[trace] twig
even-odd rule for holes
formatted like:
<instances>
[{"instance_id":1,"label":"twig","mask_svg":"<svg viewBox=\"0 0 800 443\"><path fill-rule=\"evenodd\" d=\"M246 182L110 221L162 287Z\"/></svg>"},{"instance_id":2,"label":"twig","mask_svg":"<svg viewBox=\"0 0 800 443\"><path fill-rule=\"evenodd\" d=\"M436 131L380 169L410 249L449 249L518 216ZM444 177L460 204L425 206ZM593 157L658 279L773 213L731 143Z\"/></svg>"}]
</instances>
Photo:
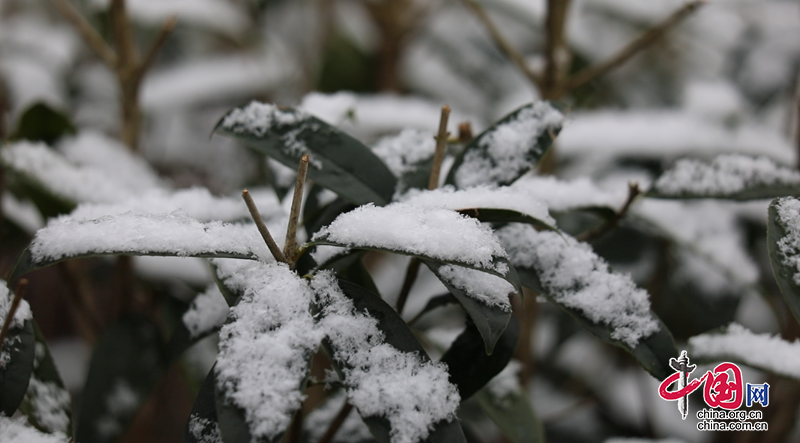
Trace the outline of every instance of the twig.
<instances>
[{"instance_id":1,"label":"twig","mask_svg":"<svg viewBox=\"0 0 800 443\"><path fill-rule=\"evenodd\" d=\"M309 161L309 157L306 153L301 158L299 163L293 197L290 214L287 230L284 248L284 254L290 262L294 263L297 255L297 244L296 235L303 195L304 186L306 178Z\"/></svg>"},{"instance_id":2,"label":"twig","mask_svg":"<svg viewBox=\"0 0 800 443\"><path fill-rule=\"evenodd\" d=\"M627 199L621 209L609 220L604 224L582 234L577 237L577 240L584 242L589 242L601 237L616 227L620 221L625 217L632 203L633 203L637 196L642 194L637 182L629 182L629 191Z\"/></svg>"},{"instance_id":3,"label":"twig","mask_svg":"<svg viewBox=\"0 0 800 443\"><path fill-rule=\"evenodd\" d=\"M151 45L144 59L138 69L138 74L141 76L148 70L154 61L158 53L168 37L174 29L177 23L177 17L173 16L165 21L158 35Z\"/></svg>"},{"instance_id":4,"label":"twig","mask_svg":"<svg viewBox=\"0 0 800 443\"><path fill-rule=\"evenodd\" d=\"M91 25L72 5L68 0L51 0L55 6L73 25L81 35L88 46L92 48L106 65L112 70L116 68L117 64L117 57L113 50L105 41L102 37Z\"/></svg>"},{"instance_id":5,"label":"twig","mask_svg":"<svg viewBox=\"0 0 800 443\"><path fill-rule=\"evenodd\" d=\"M704 4L706 0L695 0L685 5L668 17L662 22L651 28L630 43L616 54L605 61L593 66L588 67L581 71L565 82L558 92L558 96L572 91L600 76L605 74L621 65L665 35L669 30Z\"/></svg>"},{"instance_id":6,"label":"twig","mask_svg":"<svg viewBox=\"0 0 800 443\"><path fill-rule=\"evenodd\" d=\"M417 277L421 262L418 258L412 258L407 267L403 285L397 301L396 310L400 316L402 313L411 289Z\"/></svg>"},{"instance_id":7,"label":"twig","mask_svg":"<svg viewBox=\"0 0 800 443\"><path fill-rule=\"evenodd\" d=\"M429 178L428 189L432 190L438 187L441 168L444 159L446 146L449 134L447 131L447 127L450 111L451 111L448 105L444 105L441 109L440 121L435 152L434 155L432 169Z\"/></svg>"},{"instance_id":8,"label":"twig","mask_svg":"<svg viewBox=\"0 0 800 443\"><path fill-rule=\"evenodd\" d=\"M242 196L255 223L261 235L275 259L279 262L286 263L288 264L289 262L275 242L267 228L248 190L246 189L242 191Z\"/></svg>"},{"instance_id":9,"label":"twig","mask_svg":"<svg viewBox=\"0 0 800 443\"><path fill-rule=\"evenodd\" d=\"M545 59L545 64L544 73L539 90L543 98L548 99L557 99L559 91L564 75L563 63L559 58L559 52L565 47L564 40L564 31L570 0L548 0L546 23L546 41L544 53Z\"/></svg>"},{"instance_id":10,"label":"twig","mask_svg":"<svg viewBox=\"0 0 800 443\"><path fill-rule=\"evenodd\" d=\"M523 55L512 46L499 30L482 6L475 0L462 0L463 3L471 9L482 23L489 33L493 41L498 47L518 68L529 80L532 84L541 89L542 78L529 67L525 60Z\"/></svg>"},{"instance_id":11,"label":"twig","mask_svg":"<svg viewBox=\"0 0 800 443\"><path fill-rule=\"evenodd\" d=\"M345 421L347 417L350 413L354 407L348 402L346 400L344 404L328 427L323 435L319 439L316 443L330 443L337 432Z\"/></svg>"},{"instance_id":12,"label":"twig","mask_svg":"<svg viewBox=\"0 0 800 443\"><path fill-rule=\"evenodd\" d=\"M11 305L3 323L2 330L0 330L0 349L2 349L4 342L6 338L12 322L20 304L28 284L28 279L20 279L20 280Z\"/></svg>"}]
</instances>

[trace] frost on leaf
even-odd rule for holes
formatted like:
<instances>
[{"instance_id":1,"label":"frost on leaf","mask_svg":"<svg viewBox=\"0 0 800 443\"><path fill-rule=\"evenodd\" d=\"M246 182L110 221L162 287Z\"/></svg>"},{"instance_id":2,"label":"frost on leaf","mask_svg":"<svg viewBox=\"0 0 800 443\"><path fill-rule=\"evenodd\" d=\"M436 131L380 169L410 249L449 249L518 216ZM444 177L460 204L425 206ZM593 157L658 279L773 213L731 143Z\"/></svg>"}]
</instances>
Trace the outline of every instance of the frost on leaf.
<instances>
[{"instance_id":1,"label":"frost on leaf","mask_svg":"<svg viewBox=\"0 0 800 443\"><path fill-rule=\"evenodd\" d=\"M530 226L512 223L496 232L508 252L512 263L515 267L533 270L537 274L543 289L556 303L576 310L594 323L608 325L611 329L611 338L635 347L640 339L647 337L659 330L658 322L652 317L647 292L635 286L630 276L611 272L607 263L593 252L590 246L565 235L547 231L538 232Z\"/></svg>"},{"instance_id":2,"label":"frost on leaf","mask_svg":"<svg viewBox=\"0 0 800 443\"><path fill-rule=\"evenodd\" d=\"M538 139L549 132L559 130L565 116L547 102L538 102L521 109L514 117L491 128L477 138L477 149L468 149L455 174L455 183L457 187L464 188L484 184L509 184L529 169L533 168L544 153L544 147L539 145Z\"/></svg>"},{"instance_id":3,"label":"frost on leaf","mask_svg":"<svg viewBox=\"0 0 800 443\"><path fill-rule=\"evenodd\" d=\"M220 432L217 423L205 418L203 418L196 414L190 416L187 428L189 432L197 443L222 443Z\"/></svg>"},{"instance_id":4,"label":"frost on leaf","mask_svg":"<svg viewBox=\"0 0 800 443\"><path fill-rule=\"evenodd\" d=\"M224 399L244 411L251 436L255 439L272 439L287 429L294 413L301 405L305 397L301 389L308 370L308 362L323 337L315 327L309 308L312 297L307 281L299 277L284 264L245 263L237 270L234 285L244 284L244 290L239 302L230 312L231 321L222 327L220 334L220 350L215 371L217 387L224 395Z\"/></svg>"},{"instance_id":5,"label":"frost on leaf","mask_svg":"<svg viewBox=\"0 0 800 443\"><path fill-rule=\"evenodd\" d=\"M730 360L743 363L755 368L764 369L778 375L800 379L800 341L789 342L777 336L772 336L768 334L757 334L734 322L721 333L709 333L691 337L689 341L689 353L692 357L706 361L719 361Z\"/></svg>"},{"instance_id":6,"label":"frost on leaf","mask_svg":"<svg viewBox=\"0 0 800 443\"><path fill-rule=\"evenodd\" d=\"M708 162L690 159L680 159L657 180L653 187L653 191L657 196L668 197L735 197L756 191L760 188L779 187L800 187L800 173L791 168L780 166L766 157L751 157L740 155L721 155ZM754 195L754 197L768 197L768 195Z\"/></svg>"},{"instance_id":7,"label":"frost on leaf","mask_svg":"<svg viewBox=\"0 0 800 443\"><path fill-rule=\"evenodd\" d=\"M511 307L509 295L516 292L515 287L505 280L496 276L484 272L453 265L447 265L439 267L437 271L438 276L454 287L463 291L470 297L488 306L496 306L507 312L511 312Z\"/></svg>"},{"instance_id":8,"label":"frost on leaf","mask_svg":"<svg viewBox=\"0 0 800 443\"><path fill-rule=\"evenodd\" d=\"M425 439L437 422L453 420L460 401L457 388L449 382L449 376L444 364L431 362L417 353L403 352L385 342L385 337L378 327L378 320L365 313L356 311L352 301L343 294L332 274L324 271L316 275L311 284L316 296L316 304L322 307L318 326L324 333L334 352L332 356L342 367L349 400L363 417L381 416L387 419L391 426L391 443L414 443Z\"/></svg>"},{"instance_id":9,"label":"frost on leaf","mask_svg":"<svg viewBox=\"0 0 800 443\"><path fill-rule=\"evenodd\" d=\"M495 259L507 257L505 253L490 229L482 225L476 220L446 209L420 207L407 204L396 203L385 207L377 207L371 204L359 207L338 217L328 226L323 228L314 235L311 241L330 242L353 248L369 248L386 249L406 254L417 255L443 261L461 263L478 268L492 270L502 275L508 272L506 263L494 263Z\"/></svg>"}]
</instances>

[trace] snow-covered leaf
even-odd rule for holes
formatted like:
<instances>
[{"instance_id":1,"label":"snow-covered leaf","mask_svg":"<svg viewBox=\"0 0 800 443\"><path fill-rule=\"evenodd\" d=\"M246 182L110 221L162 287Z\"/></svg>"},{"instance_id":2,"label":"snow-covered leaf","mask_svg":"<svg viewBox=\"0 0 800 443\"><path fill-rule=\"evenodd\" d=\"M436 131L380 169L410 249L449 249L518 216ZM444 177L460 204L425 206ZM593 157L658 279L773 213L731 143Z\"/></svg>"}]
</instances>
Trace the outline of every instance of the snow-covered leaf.
<instances>
[{"instance_id":1,"label":"snow-covered leaf","mask_svg":"<svg viewBox=\"0 0 800 443\"><path fill-rule=\"evenodd\" d=\"M449 265L429 260L423 261L455 297L466 311L479 331L485 346L485 353L490 356L493 352L496 344L506 328L512 315L509 296L517 291L510 283L494 275L479 271L454 265Z\"/></svg>"},{"instance_id":2,"label":"snow-covered leaf","mask_svg":"<svg viewBox=\"0 0 800 443\"><path fill-rule=\"evenodd\" d=\"M774 276L788 306L796 319L800 320L800 200L792 197L783 197L772 201L768 210L767 233L767 245Z\"/></svg>"},{"instance_id":3,"label":"snow-covered leaf","mask_svg":"<svg viewBox=\"0 0 800 443\"><path fill-rule=\"evenodd\" d=\"M336 279L328 272L316 274L311 284L316 296L315 305L320 317L318 324L325 334L324 344L347 391L349 402L356 407L376 439L381 443L411 443L420 441L441 442L464 442L465 438L455 414L459 404L459 396L455 386L449 383L446 368L441 364L433 363L404 321L392 308L377 296L354 284Z\"/></svg>"},{"instance_id":4,"label":"snow-covered leaf","mask_svg":"<svg viewBox=\"0 0 800 443\"><path fill-rule=\"evenodd\" d=\"M396 179L384 163L366 146L357 140L324 122L304 112L288 108L280 108L274 105L253 102L246 106L234 109L224 116L214 131L236 138L255 150L267 155L289 167L296 169L301 157L306 154L311 158L307 177L355 204L375 203L381 205L388 204L395 189Z\"/></svg>"},{"instance_id":5,"label":"snow-covered leaf","mask_svg":"<svg viewBox=\"0 0 800 443\"><path fill-rule=\"evenodd\" d=\"M200 340L219 330L228 317L229 309L226 298L221 292L217 284L213 283L207 287L206 291L197 295L181 318L181 322L176 326L167 346L167 358L170 363L180 357L183 352Z\"/></svg>"},{"instance_id":6,"label":"snow-covered leaf","mask_svg":"<svg viewBox=\"0 0 800 443\"><path fill-rule=\"evenodd\" d=\"M105 330L98 341L92 356L81 400L81 412L77 422L76 441L88 443L110 443L116 441L123 435L138 411L165 372L166 366L162 340L157 325L142 317L127 316Z\"/></svg>"},{"instance_id":7,"label":"snow-covered leaf","mask_svg":"<svg viewBox=\"0 0 800 443\"><path fill-rule=\"evenodd\" d=\"M0 415L0 440L9 443L72 443L71 439L64 435L54 435L42 433L35 428L27 424L24 417L12 418Z\"/></svg>"},{"instance_id":8,"label":"snow-covered leaf","mask_svg":"<svg viewBox=\"0 0 800 443\"><path fill-rule=\"evenodd\" d=\"M487 129L471 141L457 157L448 175L446 183L462 188L485 184L494 185L509 185L526 172L534 167L547 151L561 128L564 116L548 102L536 102L524 106L508 115Z\"/></svg>"},{"instance_id":9,"label":"snow-covered leaf","mask_svg":"<svg viewBox=\"0 0 800 443\"><path fill-rule=\"evenodd\" d=\"M517 268L524 285L545 296L552 302L564 309L583 327L602 340L620 347L632 354L642 366L656 378L663 379L670 374L668 363L677 353L671 334L651 310L647 292L635 286L630 276L615 273L610 270L607 263L593 252L590 246L566 235L548 231L538 232L530 226L516 224L506 226L496 232L508 252L512 263Z\"/></svg>"},{"instance_id":10,"label":"snow-covered leaf","mask_svg":"<svg viewBox=\"0 0 800 443\"><path fill-rule=\"evenodd\" d=\"M32 320L35 338L35 356L34 367L28 387L27 393L20 409L27 417L30 423L43 432L50 434L55 434L59 433L68 436L73 436L71 395L65 387L57 369L44 336L35 320Z\"/></svg>"},{"instance_id":11,"label":"snow-covered leaf","mask_svg":"<svg viewBox=\"0 0 800 443\"><path fill-rule=\"evenodd\" d=\"M191 411L184 435L183 443L222 443L220 432L217 421L217 414L215 402L215 386L214 367L209 372L198 393Z\"/></svg>"},{"instance_id":12,"label":"snow-covered leaf","mask_svg":"<svg viewBox=\"0 0 800 443\"><path fill-rule=\"evenodd\" d=\"M4 341L0 347L0 411L9 417L14 414L25 396L34 367L35 353L35 340L32 322L32 314L27 301L22 300L12 320L12 324ZM13 295L11 291L6 288L6 282L0 279L0 321L5 321L12 303Z\"/></svg>"},{"instance_id":13,"label":"snow-covered leaf","mask_svg":"<svg viewBox=\"0 0 800 443\"><path fill-rule=\"evenodd\" d=\"M403 193L410 189L423 189L427 188L432 167L436 144L434 134L429 132L410 128L402 131L398 135L384 137L377 141L372 148L374 153L384 162L398 179L396 193Z\"/></svg>"},{"instance_id":14,"label":"snow-covered leaf","mask_svg":"<svg viewBox=\"0 0 800 443\"><path fill-rule=\"evenodd\" d=\"M463 402L481 389L507 365L515 352L520 332L519 321L512 315L506 327L495 344L494 352L490 354L486 353L481 334L473 323L468 321L465 329L456 339L440 360L447 365L451 383L456 384Z\"/></svg>"},{"instance_id":15,"label":"snow-covered leaf","mask_svg":"<svg viewBox=\"0 0 800 443\"><path fill-rule=\"evenodd\" d=\"M70 118L66 114L55 109L44 102L39 102L32 105L21 114L17 126L11 138L15 140L27 140L32 142L39 141L52 145L56 141L64 135L75 133L75 127Z\"/></svg>"},{"instance_id":16,"label":"snow-covered leaf","mask_svg":"<svg viewBox=\"0 0 800 443\"><path fill-rule=\"evenodd\" d=\"M800 194L800 172L792 168L781 166L766 157L751 157L740 155L721 155L709 162L689 159L680 159L658 178L647 195L656 198L711 198L741 200L763 199Z\"/></svg>"},{"instance_id":17,"label":"snow-covered leaf","mask_svg":"<svg viewBox=\"0 0 800 443\"><path fill-rule=\"evenodd\" d=\"M517 291L521 293L521 285L514 269L509 265L505 251L489 229L476 220L469 218L448 209L419 207L401 203L395 203L386 207L366 205L341 215L329 225L316 233L308 245L329 245L359 249L382 250L475 269L499 276L512 284Z\"/></svg>"},{"instance_id":18,"label":"snow-covered leaf","mask_svg":"<svg viewBox=\"0 0 800 443\"><path fill-rule=\"evenodd\" d=\"M713 363L723 361L728 361L739 363L783 377L788 377L800 381L800 341L789 342L783 339L778 335L774 336L767 334L756 334L735 322L720 330L691 337L688 342L689 346L688 352L694 361L701 363Z\"/></svg>"},{"instance_id":19,"label":"snow-covered leaf","mask_svg":"<svg viewBox=\"0 0 800 443\"><path fill-rule=\"evenodd\" d=\"M516 361L511 361L504 370L490 381L487 386L476 393L475 398L482 409L511 443L534 443L545 442L544 429L533 409L528 396L518 381L518 372L522 365Z\"/></svg>"}]
</instances>

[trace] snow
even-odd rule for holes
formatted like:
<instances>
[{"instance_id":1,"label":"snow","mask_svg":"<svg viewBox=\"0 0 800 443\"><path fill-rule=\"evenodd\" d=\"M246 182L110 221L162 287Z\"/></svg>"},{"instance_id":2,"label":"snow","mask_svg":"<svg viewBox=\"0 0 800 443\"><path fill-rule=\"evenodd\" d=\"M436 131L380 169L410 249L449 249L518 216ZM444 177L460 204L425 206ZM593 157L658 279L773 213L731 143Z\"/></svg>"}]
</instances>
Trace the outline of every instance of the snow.
<instances>
[{"instance_id":1,"label":"snow","mask_svg":"<svg viewBox=\"0 0 800 443\"><path fill-rule=\"evenodd\" d=\"M472 269L454 265L447 265L439 268L437 272L440 277L451 285L462 290L470 297L475 299L488 306L496 306L507 312L511 312L511 306L509 298L510 294L516 293L515 288L508 282L494 275Z\"/></svg>"},{"instance_id":2,"label":"snow","mask_svg":"<svg viewBox=\"0 0 800 443\"><path fill-rule=\"evenodd\" d=\"M304 96L298 108L313 115L329 124L336 126L340 125L350 116L354 116L357 99L356 95L350 92L341 91L333 94L325 94L317 92L311 92Z\"/></svg>"},{"instance_id":3,"label":"snow","mask_svg":"<svg viewBox=\"0 0 800 443\"><path fill-rule=\"evenodd\" d=\"M548 131L554 131L560 128L564 118L563 114L546 102L537 102L522 109L513 119L489 129L477 137L478 149L472 149L466 152L462 163L455 174L455 182L458 187L462 188L484 184L508 184L529 169L535 166L536 161L544 152L537 142L538 138Z\"/></svg>"},{"instance_id":4,"label":"snow","mask_svg":"<svg viewBox=\"0 0 800 443\"><path fill-rule=\"evenodd\" d=\"M792 278L795 284L800 285L800 248L800 200L793 198L787 197L778 199L774 204L777 215L777 222L784 228L786 235L776 242L780 258L784 266L794 271Z\"/></svg>"},{"instance_id":5,"label":"snow","mask_svg":"<svg viewBox=\"0 0 800 443\"><path fill-rule=\"evenodd\" d=\"M123 379L117 379L111 391L106 395L105 402L105 414L97 418L95 422L96 431L99 436L106 439L119 435L123 430L123 425L122 420L132 415L137 409L141 400L140 395Z\"/></svg>"},{"instance_id":6,"label":"snow","mask_svg":"<svg viewBox=\"0 0 800 443\"><path fill-rule=\"evenodd\" d=\"M494 399L502 402L504 398L514 394L521 394L523 390L519 382L519 373L522 368L522 364L517 360L511 360L500 373L490 380L487 386L488 391Z\"/></svg>"},{"instance_id":7,"label":"snow","mask_svg":"<svg viewBox=\"0 0 800 443\"><path fill-rule=\"evenodd\" d=\"M425 360L418 353L402 352L385 342L384 334L377 328L378 320L364 313L356 311L354 305L342 292L331 273L323 271L315 276L311 284L316 296L317 303L322 306L322 317L319 321L319 327L324 331L334 350L333 358L342 364L345 377L343 382L347 388L349 400L363 417L380 416L385 417L391 425L390 435L392 443L412 443L426 439L434 424L444 420L451 421L455 419L460 400L456 387L449 383L446 365Z\"/></svg>"},{"instance_id":8,"label":"snow","mask_svg":"<svg viewBox=\"0 0 800 443\"><path fill-rule=\"evenodd\" d=\"M402 130L398 135L384 137L378 140L371 149L383 161L396 177L400 177L419 168L421 163L432 158L435 152L436 142L433 133L411 128Z\"/></svg>"},{"instance_id":9,"label":"snow","mask_svg":"<svg viewBox=\"0 0 800 443\"><path fill-rule=\"evenodd\" d=\"M741 155L723 155L715 157L711 162L688 159L680 159L655 182L653 189L661 196L679 196L684 195L713 197L718 196L731 196L743 191L758 187L777 186L800 186L800 173L794 169L778 165L771 160L763 156L755 158Z\"/></svg>"},{"instance_id":10,"label":"snow","mask_svg":"<svg viewBox=\"0 0 800 443\"><path fill-rule=\"evenodd\" d=\"M12 418L6 417L0 413L0 439L5 443L68 443L67 437L62 434L45 434L30 426L26 423L24 417Z\"/></svg>"},{"instance_id":11,"label":"snow","mask_svg":"<svg viewBox=\"0 0 800 443\"><path fill-rule=\"evenodd\" d=\"M312 411L309 415L305 417L304 424L305 431L308 433L308 440L313 442L318 441L334 418L339 412L347 398L342 391L340 391L328 398L323 404ZM349 443L369 441L373 440L372 435L368 428L359 415L352 410L332 439L332 443ZM335 372L331 371L335 376Z\"/></svg>"},{"instance_id":12,"label":"snow","mask_svg":"<svg viewBox=\"0 0 800 443\"><path fill-rule=\"evenodd\" d=\"M547 206L541 201L531 197L523 187L492 187L483 185L467 189L457 190L449 185L435 190L411 190L398 198L402 202L416 206L451 209L457 210L477 208L484 209L501 209L515 211L532 217L550 226L555 226L556 222L549 214Z\"/></svg>"},{"instance_id":13,"label":"snow","mask_svg":"<svg viewBox=\"0 0 800 443\"><path fill-rule=\"evenodd\" d=\"M0 321L5 322L13 301L13 295L6 285L8 283L0 278ZM11 330L23 327L24 322L32 319L32 312L27 300L21 299L12 321L10 328ZM0 346L0 369L9 363L11 357L10 353L4 350L6 346ZM17 336L16 341L20 340ZM5 340L11 340L9 337ZM9 342L9 345L14 344Z\"/></svg>"},{"instance_id":14,"label":"snow","mask_svg":"<svg viewBox=\"0 0 800 443\"><path fill-rule=\"evenodd\" d=\"M216 422L201 417L196 414L190 416L189 422L187 427L188 431L194 438L197 443L223 443L221 437L219 429Z\"/></svg>"},{"instance_id":15,"label":"snow","mask_svg":"<svg viewBox=\"0 0 800 443\"><path fill-rule=\"evenodd\" d=\"M46 227L38 231L30 246L32 260L36 263L59 260L80 255L124 253L185 256L228 255L271 261L271 255L253 224L228 224L216 221L204 223L191 218L181 211L176 211L169 214L147 214L143 215L128 213L115 216L106 216L91 220L76 220L63 216L49 222Z\"/></svg>"},{"instance_id":16,"label":"snow","mask_svg":"<svg viewBox=\"0 0 800 443\"><path fill-rule=\"evenodd\" d=\"M773 336L769 334L757 334L736 323L732 323L721 333L707 333L689 338L689 354L692 358L718 361L731 360L749 365L755 368L762 368L781 376L800 379L800 341L796 340L791 342L782 339L777 335Z\"/></svg>"},{"instance_id":17,"label":"snow","mask_svg":"<svg viewBox=\"0 0 800 443\"><path fill-rule=\"evenodd\" d=\"M192 302L189 308L182 317L183 323L190 333L191 338L195 339L223 325L228 316L229 310L228 306L222 294L216 284L210 284L204 292L198 295Z\"/></svg>"},{"instance_id":18,"label":"snow","mask_svg":"<svg viewBox=\"0 0 800 443\"><path fill-rule=\"evenodd\" d=\"M71 398L69 392L52 382L39 380L35 375L30 378L28 389L26 394L31 407L31 414L36 421L51 433L58 433L67 434L70 418L66 412L71 410Z\"/></svg>"},{"instance_id":19,"label":"snow","mask_svg":"<svg viewBox=\"0 0 800 443\"><path fill-rule=\"evenodd\" d=\"M647 292L637 287L629 276L612 272L605 261L594 253L588 244L580 243L567 235L548 231L538 232L528 225L510 224L496 232L511 257L511 261L515 266L532 269L536 272L546 293L559 304L576 310L594 323L608 325L611 329L611 337L634 348L641 339L649 336L659 329L658 322L652 317Z\"/></svg>"},{"instance_id":20,"label":"snow","mask_svg":"<svg viewBox=\"0 0 800 443\"><path fill-rule=\"evenodd\" d=\"M522 177L510 186L523 191L527 198L539 201L545 204L550 211L557 212L565 212L579 208L596 207L605 207L618 208L622 206L627 197L627 189L620 189L620 192L610 192L600 188L588 178L580 178L568 181L551 176L542 177L528 174Z\"/></svg>"},{"instance_id":21,"label":"snow","mask_svg":"<svg viewBox=\"0 0 800 443\"><path fill-rule=\"evenodd\" d=\"M207 260L195 257L141 256L133 256L133 266L138 275L150 280L159 281L168 281L173 282L177 280L184 282L192 286L198 287L202 287L208 284L212 279Z\"/></svg>"},{"instance_id":22,"label":"snow","mask_svg":"<svg viewBox=\"0 0 800 443\"><path fill-rule=\"evenodd\" d=\"M272 439L288 428L294 413L300 406L305 397L301 388L308 371L309 359L316 350L322 338L309 311L312 295L307 282L283 264L249 263L238 268L236 274L225 280L225 284L244 289L239 303L230 310L231 321L222 327L220 334L220 352L216 366L216 386L225 393L225 399L245 411L245 418L254 439Z\"/></svg>"},{"instance_id":23,"label":"snow","mask_svg":"<svg viewBox=\"0 0 800 443\"><path fill-rule=\"evenodd\" d=\"M311 254L317 265L320 266L326 263L330 260L336 257L347 253L350 249L336 246L318 245L315 249Z\"/></svg>"},{"instance_id":24,"label":"snow","mask_svg":"<svg viewBox=\"0 0 800 443\"><path fill-rule=\"evenodd\" d=\"M370 204L359 207L354 210L340 215L329 225L321 229L313 236L312 241L327 241L353 248L370 248L387 249L406 254L423 256L439 260L455 262L492 270L504 275L507 271L505 264L493 264L494 259L507 256L489 228L481 225L477 220L463 216L451 210L436 208L426 208L400 203L395 203L385 207L378 207ZM470 247L464 248L467 243Z\"/></svg>"},{"instance_id":25,"label":"snow","mask_svg":"<svg viewBox=\"0 0 800 443\"><path fill-rule=\"evenodd\" d=\"M0 198L2 201L2 214L6 219L11 221L24 230L28 234L33 235L36 231L44 226L44 219L33 203L27 200L18 200L14 195L9 192L4 192Z\"/></svg>"}]
</instances>

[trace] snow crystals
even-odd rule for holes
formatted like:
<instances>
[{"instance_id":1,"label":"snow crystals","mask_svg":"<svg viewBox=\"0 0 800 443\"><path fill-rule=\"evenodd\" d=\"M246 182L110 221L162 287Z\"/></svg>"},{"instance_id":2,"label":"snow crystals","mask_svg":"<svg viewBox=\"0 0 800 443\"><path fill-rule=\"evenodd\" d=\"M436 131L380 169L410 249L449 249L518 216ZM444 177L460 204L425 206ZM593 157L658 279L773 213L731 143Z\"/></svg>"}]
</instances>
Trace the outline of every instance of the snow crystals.
<instances>
[{"instance_id":1,"label":"snow crystals","mask_svg":"<svg viewBox=\"0 0 800 443\"><path fill-rule=\"evenodd\" d=\"M774 204L778 217L778 221L785 229L786 235L777 241L777 248L780 253L783 264L794 271L792 278L795 284L800 285L800 200L793 198L779 198Z\"/></svg>"},{"instance_id":2,"label":"snow crystals","mask_svg":"<svg viewBox=\"0 0 800 443\"><path fill-rule=\"evenodd\" d=\"M222 325L227 318L229 311L228 305L216 284L210 284L205 292L198 295L192 302L189 308L182 317L183 322L190 334L191 338L197 338Z\"/></svg>"},{"instance_id":3,"label":"snow crystals","mask_svg":"<svg viewBox=\"0 0 800 443\"><path fill-rule=\"evenodd\" d=\"M512 262L517 266L534 270L537 274L544 290L559 304L578 311L592 322L605 324L611 327L611 338L635 347L640 339L651 335L659 329L658 322L652 317L647 293L636 286L629 276L611 272L607 263L593 252L590 246L565 235L548 231L538 232L528 225L512 224L497 231L498 236L506 247Z\"/></svg>"},{"instance_id":4,"label":"snow crystals","mask_svg":"<svg viewBox=\"0 0 800 443\"><path fill-rule=\"evenodd\" d=\"M67 437L62 434L45 434L28 425L24 417L14 418L10 418L0 414L0 441L7 443L68 443Z\"/></svg>"},{"instance_id":5,"label":"snow crystals","mask_svg":"<svg viewBox=\"0 0 800 443\"><path fill-rule=\"evenodd\" d=\"M497 306L507 312L511 310L509 295L516 292L515 288L507 281L497 276L480 271L453 265L445 265L438 269L437 274L444 280L454 287L464 291L470 297L475 299L488 306Z\"/></svg>"}]
</instances>

